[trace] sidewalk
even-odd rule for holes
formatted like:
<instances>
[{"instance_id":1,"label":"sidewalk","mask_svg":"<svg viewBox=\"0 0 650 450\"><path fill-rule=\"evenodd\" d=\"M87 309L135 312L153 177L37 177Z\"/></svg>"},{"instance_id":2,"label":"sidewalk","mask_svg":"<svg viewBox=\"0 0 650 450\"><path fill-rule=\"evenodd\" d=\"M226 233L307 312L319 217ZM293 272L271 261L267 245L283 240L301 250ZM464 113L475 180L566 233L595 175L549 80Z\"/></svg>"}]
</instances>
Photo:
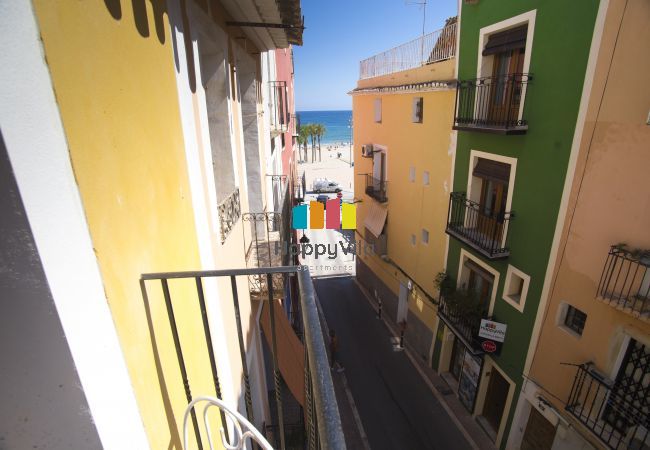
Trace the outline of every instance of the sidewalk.
<instances>
[{"instance_id":1,"label":"sidewalk","mask_svg":"<svg viewBox=\"0 0 650 450\"><path fill-rule=\"evenodd\" d=\"M472 444L474 448L484 450L494 450L497 448L493 444L488 436L454 394L452 390L444 379L437 374L432 368L428 367L410 346L408 341L405 339L405 352L411 362L418 371L434 394L457 424L463 430L465 435ZM382 319L387 328L395 337L399 336L397 324L390 318L383 314ZM365 298L376 311L378 306L368 291L355 279L355 283L363 293Z\"/></svg>"}]
</instances>

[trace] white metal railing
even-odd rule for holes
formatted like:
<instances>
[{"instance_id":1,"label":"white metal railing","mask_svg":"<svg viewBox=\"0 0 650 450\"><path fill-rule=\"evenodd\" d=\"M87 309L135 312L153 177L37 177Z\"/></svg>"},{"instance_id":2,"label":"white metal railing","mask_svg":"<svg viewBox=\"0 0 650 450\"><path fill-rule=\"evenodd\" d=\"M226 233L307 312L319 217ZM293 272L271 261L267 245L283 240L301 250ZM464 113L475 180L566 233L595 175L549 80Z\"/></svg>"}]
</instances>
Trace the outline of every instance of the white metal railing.
<instances>
[{"instance_id":1,"label":"white metal railing","mask_svg":"<svg viewBox=\"0 0 650 450\"><path fill-rule=\"evenodd\" d=\"M365 79L375 77L418 67L454 57L456 52L456 21L440 29L366 59L360 62L360 79Z\"/></svg>"}]
</instances>

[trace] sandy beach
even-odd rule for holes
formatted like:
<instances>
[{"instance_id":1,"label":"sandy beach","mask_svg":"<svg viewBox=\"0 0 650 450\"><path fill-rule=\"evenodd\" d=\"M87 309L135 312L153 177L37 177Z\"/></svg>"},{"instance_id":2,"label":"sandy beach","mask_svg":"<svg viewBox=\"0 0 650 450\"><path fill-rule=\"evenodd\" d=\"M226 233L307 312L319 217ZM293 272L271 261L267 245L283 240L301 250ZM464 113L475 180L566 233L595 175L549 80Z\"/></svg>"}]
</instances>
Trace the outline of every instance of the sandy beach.
<instances>
[{"instance_id":1,"label":"sandy beach","mask_svg":"<svg viewBox=\"0 0 650 450\"><path fill-rule=\"evenodd\" d=\"M298 170L300 177L304 172L306 181L307 191L310 193L314 179L319 178L326 178L333 181L338 182L343 192L344 200L352 201L354 194L353 178L354 174L353 167L350 162L350 156L354 157L349 143L340 143L336 144L321 144L322 161L318 161L318 149L315 150L316 156L316 162L311 162L311 149L309 146L306 152L310 159L310 162L299 162L298 166Z\"/></svg>"}]
</instances>

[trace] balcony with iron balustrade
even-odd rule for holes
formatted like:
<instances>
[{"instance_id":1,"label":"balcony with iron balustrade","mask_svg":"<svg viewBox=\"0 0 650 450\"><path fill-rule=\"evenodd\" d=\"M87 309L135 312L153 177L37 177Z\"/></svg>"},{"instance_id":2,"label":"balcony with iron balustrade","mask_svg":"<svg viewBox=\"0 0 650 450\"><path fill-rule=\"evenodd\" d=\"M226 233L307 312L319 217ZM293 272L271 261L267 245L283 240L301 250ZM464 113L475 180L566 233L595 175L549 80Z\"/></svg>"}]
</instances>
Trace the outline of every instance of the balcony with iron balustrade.
<instances>
[{"instance_id":1,"label":"balcony with iron balustrade","mask_svg":"<svg viewBox=\"0 0 650 450\"><path fill-rule=\"evenodd\" d=\"M221 428L220 439L224 448L253 448L251 441L256 442L255 448L287 448L292 438L300 437L299 448L346 448L326 347L325 338L316 304L314 287L307 266L279 266L281 267L157 273L142 274L140 283L154 355L159 360L159 342L171 335L178 370L177 376L159 380L163 391L167 393L171 383L178 382L187 403L183 423L185 448L215 448L211 431L215 417L207 413L210 406L220 413L221 424L231 423L237 426ZM210 324L208 307L221 280L230 286L230 295L221 289L220 300L232 303L232 317L222 319L232 323L237 336L231 336L225 345L234 348L241 361L241 374L221 373L219 362L225 356L215 350L213 337L217 334ZM251 355L254 351L247 335L251 327L260 327L269 350L269 356L264 365L275 385L269 387L269 405L275 409L271 414L272 423L265 423L266 427L260 431L253 425L261 422L264 412L255 408L253 399ZM252 314L245 315L246 307L238 278L256 276L266 278L266 297L253 304L261 308L259 324ZM220 383L221 379L241 378L243 407L224 401ZM302 327L300 335L292 331L289 314L285 310L285 303L292 303L292 313L298 314ZM193 378L197 366L209 367L209 385L200 377ZM302 412L297 423L287 423L287 411L292 408ZM278 275L284 282L277 293L272 279ZM154 320L153 315L167 315L163 320ZM202 342L187 338L201 335ZM188 315L188 311L195 311L195 316ZM181 423L170 423L175 428ZM202 391L193 391L198 385Z\"/></svg>"},{"instance_id":2,"label":"balcony with iron balustrade","mask_svg":"<svg viewBox=\"0 0 650 450\"><path fill-rule=\"evenodd\" d=\"M491 260L508 258L510 251L507 244L507 235L510 222L514 216L514 212L494 213L487 212L482 205L467 198L465 192L451 192L450 198L446 233L471 247L482 255Z\"/></svg>"},{"instance_id":3,"label":"balcony with iron balustrade","mask_svg":"<svg viewBox=\"0 0 650 450\"><path fill-rule=\"evenodd\" d=\"M388 201L387 192L387 187L388 183L386 180L374 178L372 174L363 174L365 177L365 193L369 196L381 203L384 203Z\"/></svg>"},{"instance_id":4,"label":"balcony with iron balustrade","mask_svg":"<svg viewBox=\"0 0 650 450\"><path fill-rule=\"evenodd\" d=\"M474 131L507 135L525 134L528 129L528 123L524 115L524 99L526 90L533 77L529 74L523 73L515 73L502 76L484 77L475 79L458 81L453 129L464 131Z\"/></svg>"},{"instance_id":5,"label":"balcony with iron balustrade","mask_svg":"<svg viewBox=\"0 0 650 450\"><path fill-rule=\"evenodd\" d=\"M621 245L617 245L610 248L599 282L596 299L616 309L646 322L650 322L650 250L630 250Z\"/></svg>"},{"instance_id":6,"label":"balcony with iron balustrade","mask_svg":"<svg viewBox=\"0 0 650 450\"><path fill-rule=\"evenodd\" d=\"M626 383L610 380L596 370L592 363L576 365L576 371L572 387L567 400L565 408L572 416L606 447L615 450L627 448L641 449L650 448L650 403L642 379L635 383Z\"/></svg>"}]
</instances>

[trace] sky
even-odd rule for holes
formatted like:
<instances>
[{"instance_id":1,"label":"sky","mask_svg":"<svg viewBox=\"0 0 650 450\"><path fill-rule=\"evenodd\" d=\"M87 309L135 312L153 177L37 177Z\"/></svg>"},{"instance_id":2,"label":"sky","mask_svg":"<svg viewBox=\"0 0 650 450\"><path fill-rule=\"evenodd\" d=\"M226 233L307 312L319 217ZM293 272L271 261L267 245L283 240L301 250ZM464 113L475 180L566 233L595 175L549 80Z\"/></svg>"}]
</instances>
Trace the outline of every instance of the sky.
<instances>
[{"instance_id":1,"label":"sky","mask_svg":"<svg viewBox=\"0 0 650 450\"><path fill-rule=\"evenodd\" d=\"M359 73L359 61L421 36L423 13L422 6L414 4L423 0L301 0L305 24L302 47L294 46L296 109L300 111L311 110L351 110L351 97L346 93L355 88ZM457 0L427 0L425 33L442 28L446 18L456 15Z\"/></svg>"}]
</instances>

